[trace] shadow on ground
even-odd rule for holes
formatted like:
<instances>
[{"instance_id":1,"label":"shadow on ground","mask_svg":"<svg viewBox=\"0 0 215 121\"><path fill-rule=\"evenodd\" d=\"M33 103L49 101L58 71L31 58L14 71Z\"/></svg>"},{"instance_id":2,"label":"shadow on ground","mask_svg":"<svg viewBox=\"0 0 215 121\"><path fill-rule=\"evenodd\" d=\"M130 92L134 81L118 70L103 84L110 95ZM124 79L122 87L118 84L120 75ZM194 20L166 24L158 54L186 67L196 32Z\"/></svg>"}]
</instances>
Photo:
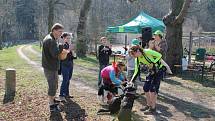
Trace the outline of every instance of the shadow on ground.
<instances>
[{"instance_id":1,"label":"shadow on ground","mask_svg":"<svg viewBox=\"0 0 215 121\"><path fill-rule=\"evenodd\" d=\"M157 108L159 111L160 112L156 114L155 119L158 121L168 121L168 118L173 116L172 113L171 113L167 110L170 109L166 106L162 106L164 105L157 104ZM146 98L142 95L135 101L137 101L143 105L147 106L146 105ZM145 117L140 117L140 119L143 118Z\"/></svg>"},{"instance_id":2,"label":"shadow on ground","mask_svg":"<svg viewBox=\"0 0 215 121\"><path fill-rule=\"evenodd\" d=\"M50 121L63 121L63 119L61 115L61 113L57 112L51 112L50 117Z\"/></svg>"},{"instance_id":3,"label":"shadow on ground","mask_svg":"<svg viewBox=\"0 0 215 121\"><path fill-rule=\"evenodd\" d=\"M183 79L184 80L188 80L202 84L204 87L208 87L215 88L215 79L214 81L211 77L210 79L210 75L206 74L206 73L205 71L204 76L202 80L202 73L198 71L184 71L177 75L176 76Z\"/></svg>"},{"instance_id":4,"label":"shadow on ground","mask_svg":"<svg viewBox=\"0 0 215 121\"><path fill-rule=\"evenodd\" d=\"M70 99L69 100L68 98L66 103L64 103L64 110L66 114L65 119L66 117L67 121L74 121L72 120L79 121L85 121L85 117L87 116L85 109L82 109L79 104L78 104Z\"/></svg>"},{"instance_id":5,"label":"shadow on ground","mask_svg":"<svg viewBox=\"0 0 215 121\"><path fill-rule=\"evenodd\" d=\"M204 118L211 119L215 119L215 110L209 109L201 105L186 101L183 100L176 97L170 95L166 93L160 92L159 93L158 100L167 104L171 104L173 106L180 112L181 112L188 117L193 118L191 119L198 120ZM155 116L156 121L169 121L167 120L173 116L173 114L169 111L169 107L163 105L157 104L157 114ZM142 95L135 101L137 101L143 105L146 105L146 100L144 96ZM180 85L180 83L176 83L176 84ZM176 82L173 82L171 83L175 83Z\"/></svg>"},{"instance_id":6,"label":"shadow on ground","mask_svg":"<svg viewBox=\"0 0 215 121\"><path fill-rule=\"evenodd\" d=\"M163 81L169 84L174 85L178 85L182 86L181 82L176 81L171 79L164 79Z\"/></svg>"},{"instance_id":7,"label":"shadow on ground","mask_svg":"<svg viewBox=\"0 0 215 121\"><path fill-rule=\"evenodd\" d=\"M85 109L82 109L79 104L78 104L70 99L67 99L67 103L66 101L63 106L62 107L62 108L65 113L65 119L68 121L85 121L86 119L87 114L86 113ZM50 117L50 121L63 121L63 119L61 113L51 113Z\"/></svg>"},{"instance_id":8,"label":"shadow on ground","mask_svg":"<svg viewBox=\"0 0 215 121\"><path fill-rule=\"evenodd\" d=\"M177 110L183 113L187 116L192 118L196 120L202 118L215 118L215 110L209 109L201 105L186 101L183 100L178 98L165 93L160 92L158 99L163 102L169 104L173 105ZM165 111L165 110L167 110L162 107L158 107L161 112ZM167 114L167 111L166 113L164 112L163 114ZM166 117L170 116L172 115L166 115L168 116Z\"/></svg>"}]
</instances>

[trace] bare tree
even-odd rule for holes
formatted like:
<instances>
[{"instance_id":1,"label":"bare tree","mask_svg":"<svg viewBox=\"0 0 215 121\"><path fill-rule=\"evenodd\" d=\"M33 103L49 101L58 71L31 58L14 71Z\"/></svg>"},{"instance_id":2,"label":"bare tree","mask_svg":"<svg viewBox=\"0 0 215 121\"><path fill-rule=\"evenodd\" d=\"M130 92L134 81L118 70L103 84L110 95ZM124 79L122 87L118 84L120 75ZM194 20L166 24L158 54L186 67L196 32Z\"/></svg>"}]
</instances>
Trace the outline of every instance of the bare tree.
<instances>
[{"instance_id":1,"label":"bare tree","mask_svg":"<svg viewBox=\"0 0 215 121\"><path fill-rule=\"evenodd\" d=\"M174 68L174 65L177 64L181 64L181 60L183 52L182 41L182 25L184 21L184 17L186 16L191 0L171 0L171 6L169 12L166 16L163 17L163 21L166 26L166 38L169 48L169 49L167 52L167 63L171 66L169 67ZM135 0L127 0L131 2L137 1Z\"/></svg>"},{"instance_id":2,"label":"bare tree","mask_svg":"<svg viewBox=\"0 0 215 121\"><path fill-rule=\"evenodd\" d=\"M84 57L86 56L87 46L87 42L86 44L87 39L86 34L86 25L88 13L89 12L92 1L93 0L85 0L81 8L79 19L79 21L77 29L77 56L80 57Z\"/></svg>"},{"instance_id":3,"label":"bare tree","mask_svg":"<svg viewBox=\"0 0 215 121\"><path fill-rule=\"evenodd\" d=\"M181 59L183 55L182 37L182 25L188 9L191 2L191 0L171 0L171 7L169 12L163 19L164 23L166 26L166 35L165 37L167 41L169 48L167 52L167 63L171 66L169 67L174 68L174 65L177 64L181 64Z\"/></svg>"},{"instance_id":4,"label":"bare tree","mask_svg":"<svg viewBox=\"0 0 215 121\"><path fill-rule=\"evenodd\" d=\"M61 1L59 0L48 0L48 32L50 32L52 25L53 27L54 21L54 9L55 5L59 3Z\"/></svg>"},{"instance_id":5,"label":"bare tree","mask_svg":"<svg viewBox=\"0 0 215 121\"><path fill-rule=\"evenodd\" d=\"M49 0L47 1L48 3L48 32L50 32L51 28L53 25L54 23L55 13L54 9L55 10L56 5L62 5L66 8L63 9L67 8L71 7L70 6L64 3L67 1L59 0Z\"/></svg>"}]
</instances>

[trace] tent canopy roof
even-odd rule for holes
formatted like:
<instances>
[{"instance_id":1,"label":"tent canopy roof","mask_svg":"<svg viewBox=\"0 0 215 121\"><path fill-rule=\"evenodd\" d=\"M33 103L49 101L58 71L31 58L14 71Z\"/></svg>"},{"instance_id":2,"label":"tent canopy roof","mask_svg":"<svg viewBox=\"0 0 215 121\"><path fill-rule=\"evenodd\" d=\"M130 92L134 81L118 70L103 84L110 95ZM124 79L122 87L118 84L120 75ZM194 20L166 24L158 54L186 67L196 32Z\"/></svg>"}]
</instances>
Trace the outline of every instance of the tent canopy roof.
<instances>
[{"instance_id":1,"label":"tent canopy roof","mask_svg":"<svg viewBox=\"0 0 215 121\"><path fill-rule=\"evenodd\" d=\"M139 15L129 22L123 25L112 27L108 27L107 30L108 32L117 33L141 33L141 29L145 27L151 27L153 32L157 30L164 31L165 27L164 23L161 21L144 13L145 12L141 12Z\"/></svg>"}]
</instances>

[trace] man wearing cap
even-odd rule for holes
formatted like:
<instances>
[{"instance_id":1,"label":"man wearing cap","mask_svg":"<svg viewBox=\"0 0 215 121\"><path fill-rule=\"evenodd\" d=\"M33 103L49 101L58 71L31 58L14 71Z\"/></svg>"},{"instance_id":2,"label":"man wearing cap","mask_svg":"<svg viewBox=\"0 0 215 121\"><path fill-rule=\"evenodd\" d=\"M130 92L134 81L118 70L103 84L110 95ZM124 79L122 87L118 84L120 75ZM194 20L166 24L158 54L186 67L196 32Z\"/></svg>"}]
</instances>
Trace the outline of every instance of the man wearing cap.
<instances>
[{"instance_id":1,"label":"man wearing cap","mask_svg":"<svg viewBox=\"0 0 215 121\"><path fill-rule=\"evenodd\" d=\"M59 57L61 53L65 53L67 54L69 53L68 50L64 49L59 47L57 41L60 37L61 36L64 29L63 25L57 23L52 26L50 34L49 34L43 39L42 56L42 66L44 70L44 74L47 80L48 84L48 90L49 104L50 112L59 112L63 111L59 108L59 104L57 102L56 104L55 96L57 91L58 85L58 77L59 61Z\"/></svg>"},{"instance_id":2,"label":"man wearing cap","mask_svg":"<svg viewBox=\"0 0 215 121\"><path fill-rule=\"evenodd\" d=\"M151 48L154 50L162 54L162 57L165 61L166 59L166 54L168 47L167 43L165 39L163 39L163 34L164 36L163 32L159 31L161 30L156 30L158 31L155 31L153 35L154 35L154 48Z\"/></svg>"}]
</instances>

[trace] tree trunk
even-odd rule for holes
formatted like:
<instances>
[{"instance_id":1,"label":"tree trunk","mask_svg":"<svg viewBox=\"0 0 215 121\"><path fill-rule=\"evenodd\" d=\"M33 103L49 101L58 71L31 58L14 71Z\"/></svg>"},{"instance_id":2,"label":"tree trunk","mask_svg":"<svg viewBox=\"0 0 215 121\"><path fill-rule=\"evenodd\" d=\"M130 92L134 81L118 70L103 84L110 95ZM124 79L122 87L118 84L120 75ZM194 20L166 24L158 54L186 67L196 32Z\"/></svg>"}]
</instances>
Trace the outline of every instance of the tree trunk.
<instances>
[{"instance_id":1,"label":"tree trunk","mask_svg":"<svg viewBox=\"0 0 215 121\"><path fill-rule=\"evenodd\" d=\"M181 61L183 54L182 37L182 24L180 24L176 27L177 26L167 25L166 26L166 37L165 37L167 41L168 47L169 47L167 53L167 58L166 60L170 67L172 68L173 72L175 72L174 65L181 65Z\"/></svg>"},{"instance_id":2,"label":"tree trunk","mask_svg":"<svg viewBox=\"0 0 215 121\"><path fill-rule=\"evenodd\" d=\"M84 57L86 56L87 46L87 42L86 44L87 39L86 34L86 25L88 13L91 5L91 2L93 1L89 0L85 0L83 6L81 8L79 19L79 21L77 29L77 56L80 57Z\"/></svg>"},{"instance_id":3,"label":"tree trunk","mask_svg":"<svg viewBox=\"0 0 215 121\"><path fill-rule=\"evenodd\" d=\"M3 37L2 39L2 30L0 30L0 50L4 49L3 48L3 46L2 43L3 45L2 41ZM2 29L2 28L1 27L1 29Z\"/></svg>"},{"instance_id":4,"label":"tree trunk","mask_svg":"<svg viewBox=\"0 0 215 121\"><path fill-rule=\"evenodd\" d=\"M192 1L190 0L171 0L171 6L170 11L163 19L164 23L166 26L166 35L165 39L167 40L168 48L169 46L167 53L167 62L174 72L177 70L174 67L174 65L181 65L181 61L183 54L182 37L182 27L183 21L190 3Z\"/></svg>"},{"instance_id":5,"label":"tree trunk","mask_svg":"<svg viewBox=\"0 0 215 121\"><path fill-rule=\"evenodd\" d=\"M2 50L3 49L1 37L0 39L0 50Z\"/></svg>"},{"instance_id":6,"label":"tree trunk","mask_svg":"<svg viewBox=\"0 0 215 121\"><path fill-rule=\"evenodd\" d=\"M53 26L54 22L54 4L53 0L48 0L48 32L51 32L51 27Z\"/></svg>"}]
</instances>

